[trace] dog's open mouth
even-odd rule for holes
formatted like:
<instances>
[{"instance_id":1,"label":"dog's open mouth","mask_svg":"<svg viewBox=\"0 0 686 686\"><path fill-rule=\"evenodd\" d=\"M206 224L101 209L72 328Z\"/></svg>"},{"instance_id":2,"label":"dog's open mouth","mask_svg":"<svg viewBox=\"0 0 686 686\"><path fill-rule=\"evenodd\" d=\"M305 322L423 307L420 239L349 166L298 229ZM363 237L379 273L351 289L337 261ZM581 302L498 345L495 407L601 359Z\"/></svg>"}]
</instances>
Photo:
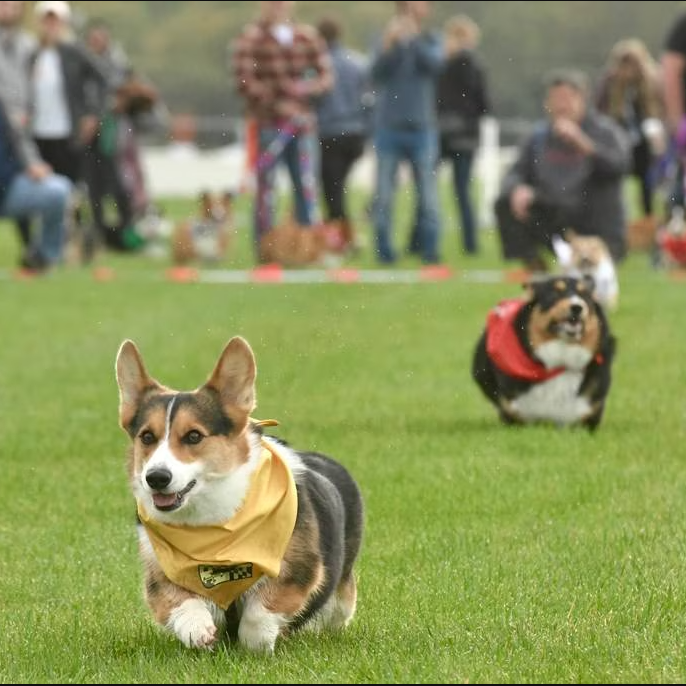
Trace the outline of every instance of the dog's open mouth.
<instances>
[{"instance_id":1,"label":"dog's open mouth","mask_svg":"<svg viewBox=\"0 0 686 686\"><path fill-rule=\"evenodd\" d=\"M167 494L163 493L153 493L152 496L153 502L156 508L163 512L171 512L180 508L183 504L186 497L196 485L198 481L194 480L189 483L187 487L180 492Z\"/></svg>"},{"instance_id":2,"label":"dog's open mouth","mask_svg":"<svg viewBox=\"0 0 686 686\"><path fill-rule=\"evenodd\" d=\"M552 326L554 334L558 337L567 340L577 342L583 338L585 331L585 321L581 317L575 316L571 316L567 319L559 322L554 322Z\"/></svg>"}]
</instances>

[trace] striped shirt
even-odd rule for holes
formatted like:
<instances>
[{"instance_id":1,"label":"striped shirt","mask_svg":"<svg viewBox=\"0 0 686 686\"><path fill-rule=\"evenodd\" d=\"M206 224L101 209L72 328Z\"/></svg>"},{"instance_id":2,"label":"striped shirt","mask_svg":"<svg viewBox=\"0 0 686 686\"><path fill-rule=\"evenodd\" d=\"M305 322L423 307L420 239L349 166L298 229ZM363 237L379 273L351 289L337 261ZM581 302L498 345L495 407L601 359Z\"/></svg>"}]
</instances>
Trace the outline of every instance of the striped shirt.
<instances>
[{"instance_id":1,"label":"striped shirt","mask_svg":"<svg viewBox=\"0 0 686 686\"><path fill-rule=\"evenodd\" d=\"M247 26L237 40L233 52L233 67L238 91L246 100L247 114L263 125L277 126L285 120L297 121L310 126L315 122L313 99L330 90L333 84L332 66L325 44L315 29L306 25L294 25L290 27L277 27L261 21Z\"/></svg>"}]
</instances>

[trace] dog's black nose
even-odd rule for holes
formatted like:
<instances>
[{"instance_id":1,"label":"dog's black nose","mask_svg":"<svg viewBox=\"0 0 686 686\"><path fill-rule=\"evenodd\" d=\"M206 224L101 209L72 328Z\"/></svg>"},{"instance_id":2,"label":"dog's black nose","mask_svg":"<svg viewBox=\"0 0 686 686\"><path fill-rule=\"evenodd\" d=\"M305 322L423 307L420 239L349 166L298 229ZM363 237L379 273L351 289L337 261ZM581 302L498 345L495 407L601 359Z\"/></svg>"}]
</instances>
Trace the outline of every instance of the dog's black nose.
<instances>
[{"instance_id":1,"label":"dog's black nose","mask_svg":"<svg viewBox=\"0 0 686 686\"><path fill-rule=\"evenodd\" d=\"M579 319L582 315L584 310L583 306L578 304L575 304L571 306L570 310L572 318L577 319Z\"/></svg>"},{"instance_id":2,"label":"dog's black nose","mask_svg":"<svg viewBox=\"0 0 686 686\"><path fill-rule=\"evenodd\" d=\"M158 491L161 491L165 489L171 484L173 477L172 473L168 469L162 468L151 470L146 476L146 481L151 488Z\"/></svg>"}]
</instances>

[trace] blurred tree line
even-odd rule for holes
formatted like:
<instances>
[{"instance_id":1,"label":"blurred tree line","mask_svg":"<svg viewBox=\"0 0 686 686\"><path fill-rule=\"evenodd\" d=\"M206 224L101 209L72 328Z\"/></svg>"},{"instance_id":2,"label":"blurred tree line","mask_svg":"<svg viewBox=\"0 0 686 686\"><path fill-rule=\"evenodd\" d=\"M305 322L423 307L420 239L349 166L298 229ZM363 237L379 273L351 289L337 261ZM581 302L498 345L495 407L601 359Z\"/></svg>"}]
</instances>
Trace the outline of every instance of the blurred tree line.
<instances>
[{"instance_id":1,"label":"blurred tree line","mask_svg":"<svg viewBox=\"0 0 686 686\"><path fill-rule=\"evenodd\" d=\"M551 67L574 66L584 69L590 76L597 76L613 43L624 37L639 37L645 41L655 56L659 56L667 31L686 3L675 1L629 2L611 1L436 1L433 22L437 28L451 14L467 13L481 26L484 38L479 52L488 71L497 116L532 118L539 113L542 75ZM109 21L118 40L128 53L137 69L157 84L172 112L234 116L240 113L241 104L235 93L228 63L230 44L244 24L256 16L259 2L205 1L147 1L107 2L85 0L73 2L82 19L100 17ZM326 16L337 17L344 25L347 43L365 52L371 49L393 9L394 2L349 1L300 1L297 12L299 19L313 23Z\"/></svg>"}]
</instances>

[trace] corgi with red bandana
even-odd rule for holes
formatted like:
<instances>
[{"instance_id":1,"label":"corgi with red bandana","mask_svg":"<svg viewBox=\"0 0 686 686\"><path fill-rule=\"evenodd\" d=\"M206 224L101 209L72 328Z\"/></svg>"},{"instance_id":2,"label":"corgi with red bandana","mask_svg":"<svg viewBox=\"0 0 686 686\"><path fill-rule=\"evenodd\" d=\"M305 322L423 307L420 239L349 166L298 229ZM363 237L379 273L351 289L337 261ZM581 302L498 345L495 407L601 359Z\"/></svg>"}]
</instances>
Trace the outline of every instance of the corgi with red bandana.
<instances>
[{"instance_id":1,"label":"corgi with red bandana","mask_svg":"<svg viewBox=\"0 0 686 686\"><path fill-rule=\"evenodd\" d=\"M275 423L251 420L255 404L256 362L249 344L239 337L230 341L206 383L193 392L176 392L158 383L148 373L136 345L127 340L117 356L116 371L120 394L119 423L131 440L127 470L138 510L140 551L145 573L145 599L155 619L189 648L210 649L219 641L223 631L235 629L239 643L250 651L272 653L278 638L299 629L336 630L346 627L355 613L357 595L354 568L363 535L363 503L358 485L342 465L321 454L295 451L262 431Z\"/></svg>"},{"instance_id":2,"label":"corgi with red bandana","mask_svg":"<svg viewBox=\"0 0 686 686\"><path fill-rule=\"evenodd\" d=\"M525 424L545 422L563 426L580 425L592 430L600 426L611 384L611 372L616 344L602 307L593 296L595 284L588 278L557 277L539 281L528 285L529 297L503 302L489 314L487 325L474 354L472 374L485 396L496 406L502 421L508 424Z\"/></svg>"}]
</instances>

